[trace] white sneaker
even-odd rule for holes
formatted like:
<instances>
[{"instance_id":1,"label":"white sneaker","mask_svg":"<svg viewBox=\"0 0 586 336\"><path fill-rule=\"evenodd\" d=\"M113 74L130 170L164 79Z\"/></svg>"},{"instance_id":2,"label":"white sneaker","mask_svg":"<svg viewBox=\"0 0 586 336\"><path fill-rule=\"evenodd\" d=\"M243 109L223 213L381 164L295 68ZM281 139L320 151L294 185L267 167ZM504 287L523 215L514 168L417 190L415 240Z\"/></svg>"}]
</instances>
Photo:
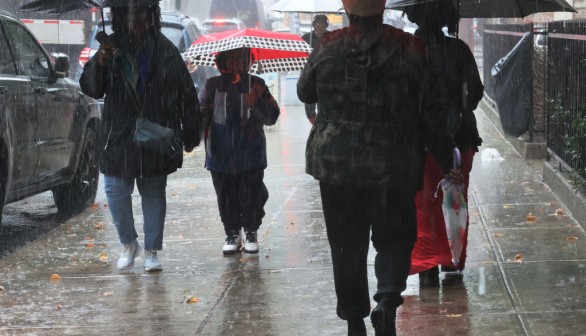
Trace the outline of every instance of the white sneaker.
<instances>
[{"instance_id":1,"label":"white sneaker","mask_svg":"<svg viewBox=\"0 0 586 336\"><path fill-rule=\"evenodd\" d=\"M157 256L157 251L155 250L151 250L149 251L145 251L144 264L144 268L146 272L159 271L163 270L162 269L162 265Z\"/></svg>"},{"instance_id":2,"label":"white sneaker","mask_svg":"<svg viewBox=\"0 0 586 336\"><path fill-rule=\"evenodd\" d=\"M126 270L131 269L134 265L134 260L141 250L141 246L136 239L132 242L124 245L123 251L120 256L118 260L117 265L118 270Z\"/></svg>"},{"instance_id":3,"label":"white sneaker","mask_svg":"<svg viewBox=\"0 0 586 336\"><path fill-rule=\"evenodd\" d=\"M240 249L242 245L242 241L240 235L238 231L234 232L231 233L233 234L228 234L226 240L225 239L226 242L223 248L223 254L226 255L231 255L237 253Z\"/></svg>"},{"instance_id":4,"label":"white sneaker","mask_svg":"<svg viewBox=\"0 0 586 336\"><path fill-rule=\"evenodd\" d=\"M255 231L245 231L244 246L244 251L247 253L254 254L258 253L259 249L259 247L257 239L257 232Z\"/></svg>"}]
</instances>

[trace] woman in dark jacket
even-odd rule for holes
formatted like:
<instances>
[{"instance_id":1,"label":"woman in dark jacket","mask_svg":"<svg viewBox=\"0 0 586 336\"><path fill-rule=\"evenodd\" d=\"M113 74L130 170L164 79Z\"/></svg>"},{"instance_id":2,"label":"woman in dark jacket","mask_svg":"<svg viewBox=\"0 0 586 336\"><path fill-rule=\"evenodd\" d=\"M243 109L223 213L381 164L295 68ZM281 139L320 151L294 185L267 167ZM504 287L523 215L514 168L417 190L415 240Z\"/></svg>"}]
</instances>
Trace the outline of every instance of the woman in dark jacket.
<instances>
[{"instance_id":1,"label":"woman in dark jacket","mask_svg":"<svg viewBox=\"0 0 586 336\"><path fill-rule=\"evenodd\" d=\"M162 249L164 223L166 212L166 188L167 176L182 166L183 145L186 151L191 151L199 142L200 116L197 94L179 51L160 31L160 9L157 1L152 1L152 6L134 5L131 0L125 7L112 7L112 27L114 32L85 66L80 83L83 92L97 99L105 96L105 104L99 133L100 169L104 176L107 201L122 244L124 249L118 261L118 269L131 269L141 248L138 242L132 211L131 196L136 181L141 197L144 219L145 271L161 270L161 264L157 257L157 251ZM181 143L173 154L163 155L141 147L133 142L136 120L141 114L150 120L174 130Z\"/></svg>"},{"instance_id":2,"label":"woman in dark jacket","mask_svg":"<svg viewBox=\"0 0 586 336\"><path fill-rule=\"evenodd\" d=\"M419 25L415 35L421 38L426 44L430 61L434 66L438 78L440 79L444 104L448 111L450 131L454 133L457 146L462 153L461 171L464 176L464 192L466 199L470 173L474 156L482 142L477 129L474 111L483 95L483 86L473 54L465 42L457 38L445 35L442 29L446 26L449 34L455 34L458 21L458 13L451 1L436 0L425 4L411 6L405 11L409 20ZM440 198L433 197L439 181L444 177L442 170L429 153L425 162L424 189L418 192L416 200L418 231L417 241L413 250L410 274L419 273L421 287L439 286L439 264L443 270L460 271L464 269L466 256L466 241L457 265L453 265L451 252L446 233ZM465 238L468 231L468 223L466 224Z\"/></svg>"}]
</instances>

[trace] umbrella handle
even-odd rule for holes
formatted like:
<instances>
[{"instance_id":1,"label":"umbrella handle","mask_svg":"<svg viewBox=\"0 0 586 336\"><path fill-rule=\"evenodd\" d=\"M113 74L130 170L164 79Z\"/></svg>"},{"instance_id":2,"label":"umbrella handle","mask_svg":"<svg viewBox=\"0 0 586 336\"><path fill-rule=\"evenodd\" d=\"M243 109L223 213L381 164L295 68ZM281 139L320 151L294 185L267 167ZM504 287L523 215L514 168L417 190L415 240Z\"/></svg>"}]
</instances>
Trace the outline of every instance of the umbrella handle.
<instances>
[{"instance_id":1,"label":"umbrella handle","mask_svg":"<svg viewBox=\"0 0 586 336\"><path fill-rule=\"evenodd\" d=\"M454 147L453 154L453 168L458 170L461 164L461 154L458 148L459 147Z\"/></svg>"}]
</instances>

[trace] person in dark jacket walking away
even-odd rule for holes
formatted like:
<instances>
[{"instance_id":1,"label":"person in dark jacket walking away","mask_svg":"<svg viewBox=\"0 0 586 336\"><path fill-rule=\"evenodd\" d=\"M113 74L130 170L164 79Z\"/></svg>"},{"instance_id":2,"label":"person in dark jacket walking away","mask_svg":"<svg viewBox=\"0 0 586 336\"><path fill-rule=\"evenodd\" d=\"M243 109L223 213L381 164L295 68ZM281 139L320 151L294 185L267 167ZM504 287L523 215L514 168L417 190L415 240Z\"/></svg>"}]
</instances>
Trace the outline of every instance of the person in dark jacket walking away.
<instances>
[{"instance_id":1,"label":"person in dark jacket walking away","mask_svg":"<svg viewBox=\"0 0 586 336\"><path fill-rule=\"evenodd\" d=\"M224 255L236 254L240 249L244 240L244 251L248 253L258 253L259 249L257 237L257 232L265 215L264 206L268 199L268 191L263 181L264 170L267 166L266 139L262 125L275 125L280 113L280 108L262 79L248 73L254 59L249 49L241 48L219 53L216 57L216 64L222 75L209 78L200 94L201 108L206 127L205 131L206 167L211 173L213 183L216 193L220 216L227 236L223 250Z\"/></svg>"},{"instance_id":2,"label":"person in dark jacket walking away","mask_svg":"<svg viewBox=\"0 0 586 336\"><path fill-rule=\"evenodd\" d=\"M314 49L316 48L324 34L329 32L327 29L329 25L329 21L328 17L322 14L319 14L314 16L312 23L313 30L303 35L302 39L310 45ZM317 106L316 102L311 104L305 104L306 115L311 124L314 124L317 118Z\"/></svg>"},{"instance_id":3,"label":"person in dark jacket walking away","mask_svg":"<svg viewBox=\"0 0 586 336\"><path fill-rule=\"evenodd\" d=\"M144 266L145 271L157 271L163 269L156 252L163 248L163 235L166 212L166 192L167 176L182 166L183 148L179 143L175 153L168 155L163 155L138 146L133 141L136 119L142 114L150 120L172 129L182 142L186 151L190 151L199 144L200 116L197 94L178 49L161 33L159 1L151 1L151 5L138 5L131 1L124 6L111 8L113 33L86 65L80 79L80 85L83 92L96 99L106 97L99 133L100 169L104 176L107 201L123 250L117 264L119 270L131 269L141 249L135 228L131 198L136 182L142 201L145 257Z\"/></svg>"},{"instance_id":4,"label":"person in dark jacket walking away","mask_svg":"<svg viewBox=\"0 0 586 336\"><path fill-rule=\"evenodd\" d=\"M474 156L482 142L477 128L475 116L473 112L482 98L484 89L473 54L465 42L457 38L445 35L442 29L447 26L449 34L455 35L459 19L457 10L451 0L437 0L422 4L414 5L407 8L405 13L410 21L419 25L415 35L425 42L431 62L441 83L442 95L448 108L448 127L452 128L456 136L456 144L461 152L462 161L461 170L464 177L464 194L467 203L468 184ZM439 264L443 271L461 271L465 267L467 238L465 238L464 245L458 265L453 265L451 252L446 232L440 197L433 197L439 182L444 176L440 167L429 153L426 160L424 178L424 189L417 193L416 202L418 229L417 241L412 254L412 264L410 274L419 273L421 287L439 287ZM467 237L468 227L467 222L464 238Z\"/></svg>"},{"instance_id":5,"label":"person in dark jacket walking away","mask_svg":"<svg viewBox=\"0 0 586 336\"><path fill-rule=\"evenodd\" d=\"M326 227L331 250L337 299L337 315L348 323L348 335L367 335L363 318L369 315L377 336L395 335L396 310L403 302L401 294L406 288L412 249L416 239L416 215L414 201L416 190L421 189L426 147L456 181L462 176L458 170L450 171L453 137L448 131L446 109L442 106L437 80L428 61L423 43L413 36L383 23L385 0L342 0L351 25L325 35L311 55L300 77L297 88L299 98L306 103L319 102L320 111L310 133L306 150L306 172L319 181ZM377 283L374 300L378 303L371 313L367 273L369 237L377 252L374 265Z\"/></svg>"}]
</instances>

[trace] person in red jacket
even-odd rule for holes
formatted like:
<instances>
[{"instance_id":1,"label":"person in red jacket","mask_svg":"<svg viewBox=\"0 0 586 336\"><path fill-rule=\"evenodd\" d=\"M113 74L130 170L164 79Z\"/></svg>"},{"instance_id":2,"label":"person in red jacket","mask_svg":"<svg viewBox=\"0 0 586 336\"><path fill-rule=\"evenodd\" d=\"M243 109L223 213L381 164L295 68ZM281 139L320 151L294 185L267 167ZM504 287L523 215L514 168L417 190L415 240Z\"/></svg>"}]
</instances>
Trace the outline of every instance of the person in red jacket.
<instances>
[{"instance_id":1,"label":"person in red jacket","mask_svg":"<svg viewBox=\"0 0 586 336\"><path fill-rule=\"evenodd\" d=\"M483 86L473 54L465 42L448 34L455 34L458 21L458 13L450 0L438 0L408 7L405 12L409 20L419 25L415 35L425 42L429 56L441 84L443 101L447 108L450 131L454 133L456 144L462 155L461 171L464 177L464 195L467 201L468 184L474 156L482 142L478 132L474 111L483 95ZM417 239L412 255L410 274L419 274L421 287L439 287L439 264L443 271L462 271L465 265L467 239L463 242L464 246L457 265L453 265L451 252L447 237L441 203L441 197L433 197L439 181L444 178L442 168L437 164L432 155L428 153L425 164L424 179L424 189L417 193L416 200L418 232ZM465 237L467 237L468 227L467 221ZM447 27L447 35L442 30Z\"/></svg>"}]
</instances>

